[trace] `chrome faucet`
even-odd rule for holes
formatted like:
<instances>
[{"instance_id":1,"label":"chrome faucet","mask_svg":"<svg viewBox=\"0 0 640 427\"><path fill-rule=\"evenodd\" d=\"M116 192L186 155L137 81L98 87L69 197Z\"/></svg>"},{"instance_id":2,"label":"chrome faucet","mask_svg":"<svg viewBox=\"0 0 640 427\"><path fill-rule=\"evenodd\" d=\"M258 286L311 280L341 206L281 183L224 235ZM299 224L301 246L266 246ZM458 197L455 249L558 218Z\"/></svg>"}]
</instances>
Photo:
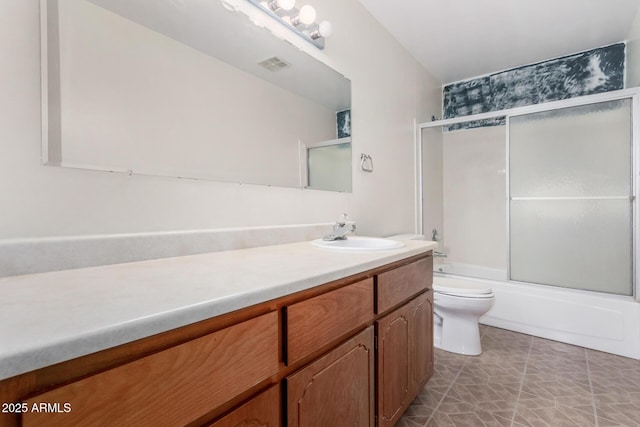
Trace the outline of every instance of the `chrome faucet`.
<instances>
[{"instance_id":1,"label":"chrome faucet","mask_svg":"<svg viewBox=\"0 0 640 427\"><path fill-rule=\"evenodd\" d=\"M437 229L434 228L432 231L431 240L435 242L439 242L440 240ZM433 253L434 258L435 257L447 257L447 254L443 252L435 251Z\"/></svg>"},{"instance_id":2,"label":"chrome faucet","mask_svg":"<svg viewBox=\"0 0 640 427\"><path fill-rule=\"evenodd\" d=\"M323 240L328 241L339 240L343 240L347 239L346 234L350 232L354 232L356 229L356 225L354 221L349 220L346 213L341 215L336 222L333 227L333 232L328 235L323 237Z\"/></svg>"}]
</instances>

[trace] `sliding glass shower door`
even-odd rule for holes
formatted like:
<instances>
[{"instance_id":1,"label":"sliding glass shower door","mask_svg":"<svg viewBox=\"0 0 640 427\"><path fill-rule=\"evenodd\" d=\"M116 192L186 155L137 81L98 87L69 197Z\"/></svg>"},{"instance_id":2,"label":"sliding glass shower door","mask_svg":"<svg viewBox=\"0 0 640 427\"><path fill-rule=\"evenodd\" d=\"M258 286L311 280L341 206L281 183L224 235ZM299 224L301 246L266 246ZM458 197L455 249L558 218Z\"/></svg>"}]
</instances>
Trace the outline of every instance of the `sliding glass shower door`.
<instances>
[{"instance_id":1,"label":"sliding glass shower door","mask_svg":"<svg viewBox=\"0 0 640 427\"><path fill-rule=\"evenodd\" d=\"M632 104L630 98L508 117L509 266L510 280L627 295L633 294L632 157Z\"/></svg>"}]
</instances>

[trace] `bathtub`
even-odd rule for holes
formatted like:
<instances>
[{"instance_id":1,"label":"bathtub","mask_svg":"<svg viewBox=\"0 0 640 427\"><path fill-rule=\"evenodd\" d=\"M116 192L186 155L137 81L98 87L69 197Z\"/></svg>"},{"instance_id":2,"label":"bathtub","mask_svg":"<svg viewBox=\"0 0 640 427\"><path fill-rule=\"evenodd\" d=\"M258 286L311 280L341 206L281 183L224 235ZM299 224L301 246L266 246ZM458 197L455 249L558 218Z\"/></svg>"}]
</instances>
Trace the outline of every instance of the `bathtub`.
<instances>
[{"instance_id":1,"label":"bathtub","mask_svg":"<svg viewBox=\"0 0 640 427\"><path fill-rule=\"evenodd\" d=\"M448 263L434 263L434 283L445 281L449 278L468 281L491 286L495 295L495 306L481 319L479 323L615 354L640 360L640 303L631 297L547 286L510 282L506 281L506 271L464 264ZM475 277L486 277L481 279Z\"/></svg>"}]
</instances>

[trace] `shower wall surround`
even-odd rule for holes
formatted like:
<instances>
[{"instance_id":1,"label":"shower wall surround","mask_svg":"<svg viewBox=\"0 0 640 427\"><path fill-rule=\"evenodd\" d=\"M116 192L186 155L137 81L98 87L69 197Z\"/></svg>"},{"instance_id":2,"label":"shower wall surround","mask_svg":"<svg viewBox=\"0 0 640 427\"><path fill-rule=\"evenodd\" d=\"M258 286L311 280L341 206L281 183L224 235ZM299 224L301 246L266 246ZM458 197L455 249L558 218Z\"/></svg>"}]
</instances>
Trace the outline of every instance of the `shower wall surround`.
<instances>
[{"instance_id":1,"label":"shower wall surround","mask_svg":"<svg viewBox=\"0 0 640 427\"><path fill-rule=\"evenodd\" d=\"M452 118L571 98L578 96L600 93L624 88L625 54L625 42L612 45L500 72L466 81L449 84L443 87L443 119ZM504 124L504 118L496 118L449 126L448 130L463 129Z\"/></svg>"}]
</instances>

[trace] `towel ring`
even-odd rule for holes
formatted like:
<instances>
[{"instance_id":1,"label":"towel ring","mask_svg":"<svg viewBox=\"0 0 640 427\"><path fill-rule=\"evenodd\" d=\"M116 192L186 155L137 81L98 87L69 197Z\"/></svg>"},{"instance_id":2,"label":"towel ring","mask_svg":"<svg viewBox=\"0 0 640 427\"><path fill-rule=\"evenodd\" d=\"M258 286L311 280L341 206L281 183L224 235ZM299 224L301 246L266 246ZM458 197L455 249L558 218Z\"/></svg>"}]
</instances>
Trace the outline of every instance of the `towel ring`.
<instances>
[{"instance_id":1,"label":"towel ring","mask_svg":"<svg viewBox=\"0 0 640 427\"><path fill-rule=\"evenodd\" d=\"M369 173L373 172L373 161L371 156L367 154L362 153L360 159L361 170Z\"/></svg>"}]
</instances>

